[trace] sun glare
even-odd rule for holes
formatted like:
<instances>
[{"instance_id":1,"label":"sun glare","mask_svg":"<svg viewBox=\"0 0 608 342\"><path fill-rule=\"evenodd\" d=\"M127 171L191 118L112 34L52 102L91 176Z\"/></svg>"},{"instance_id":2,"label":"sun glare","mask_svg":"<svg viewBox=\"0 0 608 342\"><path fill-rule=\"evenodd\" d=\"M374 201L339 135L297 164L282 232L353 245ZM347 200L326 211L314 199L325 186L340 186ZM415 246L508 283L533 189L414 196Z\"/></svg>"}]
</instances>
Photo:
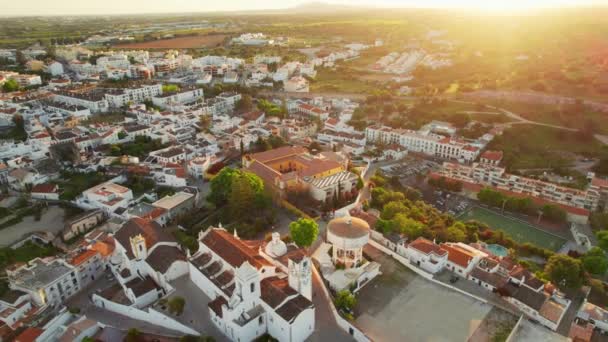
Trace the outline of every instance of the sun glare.
<instances>
[{"instance_id":1,"label":"sun glare","mask_svg":"<svg viewBox=\"0 0 608 342\"><path fill-rule=\"evenodd\" d=\"M566 6L573 6L581 3L574 0L438 0L430 3L434 3L439 7L443 7L480 10L485 11L493 11L497 12L504 11L518 11L542 8L554 8Z\"/></svg>"}]
</instances>

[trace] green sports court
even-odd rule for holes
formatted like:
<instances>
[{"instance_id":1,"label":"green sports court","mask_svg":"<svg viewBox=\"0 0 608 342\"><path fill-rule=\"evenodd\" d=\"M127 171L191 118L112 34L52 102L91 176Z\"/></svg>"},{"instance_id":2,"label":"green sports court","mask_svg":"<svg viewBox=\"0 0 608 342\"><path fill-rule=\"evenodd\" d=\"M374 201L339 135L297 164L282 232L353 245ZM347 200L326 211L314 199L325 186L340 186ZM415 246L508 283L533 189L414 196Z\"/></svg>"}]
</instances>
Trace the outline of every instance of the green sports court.
<instances>
[{"instance_id":1,"label":"green sports court","mask_svg":"<svg viewBox=\"0 0 608 342\"><path fill-rule=\"evenodd\" d=\"M473 220L486 224L493 230L502 230L515 241L519 243L530 243L543 248L555 251L559 250L566 241L566 239L544 231L537 228L524 221L504 216L487 209L479 207L474 207L459 216L458 219L466 221Z\"/></svg>"}]
</instances>

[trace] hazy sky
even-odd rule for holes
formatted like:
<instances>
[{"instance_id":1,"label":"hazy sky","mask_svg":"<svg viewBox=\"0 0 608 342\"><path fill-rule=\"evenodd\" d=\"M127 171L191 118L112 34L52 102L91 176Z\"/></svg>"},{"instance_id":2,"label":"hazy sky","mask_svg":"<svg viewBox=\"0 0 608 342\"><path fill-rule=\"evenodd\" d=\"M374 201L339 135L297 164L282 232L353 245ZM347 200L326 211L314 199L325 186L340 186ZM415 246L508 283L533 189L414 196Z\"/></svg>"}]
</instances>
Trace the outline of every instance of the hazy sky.
<instances>
[{"instance_id":1,"label":"hazy sky","mask_svg":"<svg viewBox=\"0 0 608 342\"><path fill-rule=\"evenodd\" d=\"M31 15L93 14L159 13L229 11L271 9L283 9L310 2L310 0L156 0L18 0L0 0L0 16ZM327 0L326 3L383 7L451 7L476 8L496 10L511 9L515 7L550 7L586 4L608 4L608 0Z\"/></svg>"}]
</instances>

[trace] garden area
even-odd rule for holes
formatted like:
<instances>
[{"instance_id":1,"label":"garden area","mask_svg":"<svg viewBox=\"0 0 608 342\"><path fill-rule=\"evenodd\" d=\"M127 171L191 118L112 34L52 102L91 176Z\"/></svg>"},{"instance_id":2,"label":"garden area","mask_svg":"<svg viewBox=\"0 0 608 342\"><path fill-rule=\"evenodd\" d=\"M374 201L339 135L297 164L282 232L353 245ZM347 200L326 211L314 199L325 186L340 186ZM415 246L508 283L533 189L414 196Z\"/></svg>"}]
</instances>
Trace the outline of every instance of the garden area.
<instances>
[{"instance_id":1,"label":"garden area","mask_svg":"<svg viewBox=\"0 0 608 342\"><path fill-rule=\"evenodd\" d=\"M110 155L115 156L120 156L124 155L133 156L140 158L144 158L152 151L158 150L169 146L160 142L162 141L156 139L152 139L146 136L137 136L134 141L122 144L115 144L111 145L109 151Z\"/></svg>"},{"instance_id":2,"label":"garden area","mask_svg":"<svg viewBox=\"0 0 608 342\"><path fill-rule=\"evenodd\" d=\"M60 195L60 199L69 201L73 200L85 190L96 185L108 180L109 179L104 173L100 172L78 173L76 172L62 171L61 176L61 180L57 182L62 191Z\"/></svg>"}]
</instances>

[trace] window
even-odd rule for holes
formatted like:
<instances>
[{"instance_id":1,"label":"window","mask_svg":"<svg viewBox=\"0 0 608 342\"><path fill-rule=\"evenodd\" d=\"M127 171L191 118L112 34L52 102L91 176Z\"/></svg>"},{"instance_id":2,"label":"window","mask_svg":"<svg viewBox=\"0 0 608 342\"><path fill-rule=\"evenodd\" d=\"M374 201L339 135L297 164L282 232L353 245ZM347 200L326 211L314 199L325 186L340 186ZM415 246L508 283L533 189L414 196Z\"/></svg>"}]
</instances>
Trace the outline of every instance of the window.
<instances>
[{"instance_id":1,"label":"window","mask_svg":"<svg viewBox=\"0 0 608 342\"><path fill-rule=\"evenodd\" d=\"M252 283L250 285L250 291L253 293L255 290L255 285L256 284Z\"/></svg>"},{"instance_id":2,"label":"window","mask_svg":"<svg viewBox=\"0 0 608 342\"><path fill-rule=\"evenodd\" d=\"M260 316L258 320L260 326L261 325L263 324L263 316Z\"/></svg>"}]
</instances>

